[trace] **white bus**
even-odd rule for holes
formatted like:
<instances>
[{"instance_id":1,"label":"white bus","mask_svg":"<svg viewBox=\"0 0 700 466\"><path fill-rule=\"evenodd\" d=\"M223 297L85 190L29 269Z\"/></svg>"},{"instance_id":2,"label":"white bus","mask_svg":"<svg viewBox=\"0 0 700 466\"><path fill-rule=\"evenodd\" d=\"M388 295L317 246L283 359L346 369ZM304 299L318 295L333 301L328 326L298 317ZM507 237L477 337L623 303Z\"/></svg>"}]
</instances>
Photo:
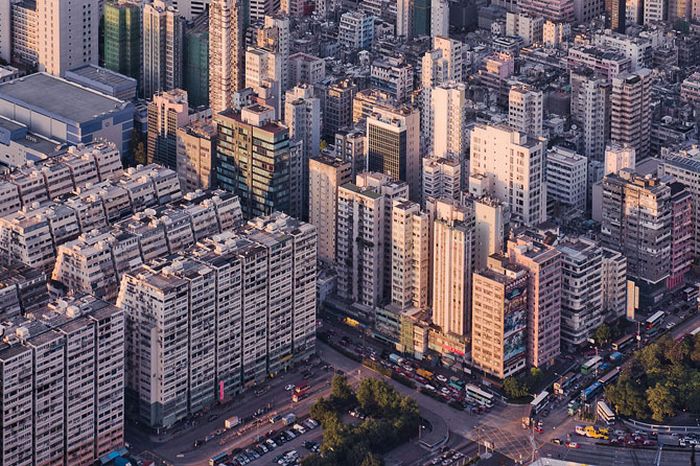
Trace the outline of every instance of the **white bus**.
<instances>
[{"instance_id":1,"label":"white bus","mask_svg":"<svg viewBox=\"0 0 700 466\"><path fill-rule=\"evenodd\" d=\"M471 401L478 403L481 407L492 408L494 403L494 395L486 392L475 385L471 384L467 384L465 387L465 398Z\"/></svg>"},{"instance_id":2,"label":"white bus","mask_svg":"<svg viewBox=\"0 0 700 466\"><path fill-rule=\"evenodd\" d=\"M549 392L547 391L542 391L531 403L531 411L532 415L537 415L548 405L550 401Z\"/></svg>"},{"instance_id":3,"label":"white bus","mask_svg":"<svg viewBox=\"0 0 700 466\"><path fill-rule=\"evenodd\" d=\"M646 330L650 330L659 324L663 319L665 315L665 311L658 311L655 313L646 320L645 325Z\"/></svg>"},{"instance_id":4,"label":"white bus","mask_svg":"<svg viewBox=\"0 0 700 466\"><path fill-rule=\"evenodd\" d=\"M592 372L602 363L602 357L598 356L594 356L583 364L581 367L581 373L584 375L590 374Z\"/></svg>"},{"instance_id":5,"label":"white bus","mask_svg":"<svg viewBox=\"0 0 700 466\"><path fill-rule=\"evenodd\" d=\"M605 423L609 425L614 424L616 420L616 416L615 414L605 401L601 400L597 404L597 408L596 410L597 414Z\"/></svg>"},{"instance_id":6,"label":"white bus","mask_svg":"<svg viewBox=\"0 0 700 466\"><path fill-rule=\"evenodd\" d=\"M699 332L700 334L700 326L690 332L691 337L692 336L696 336Z\"/></svg>"}]
</instances>

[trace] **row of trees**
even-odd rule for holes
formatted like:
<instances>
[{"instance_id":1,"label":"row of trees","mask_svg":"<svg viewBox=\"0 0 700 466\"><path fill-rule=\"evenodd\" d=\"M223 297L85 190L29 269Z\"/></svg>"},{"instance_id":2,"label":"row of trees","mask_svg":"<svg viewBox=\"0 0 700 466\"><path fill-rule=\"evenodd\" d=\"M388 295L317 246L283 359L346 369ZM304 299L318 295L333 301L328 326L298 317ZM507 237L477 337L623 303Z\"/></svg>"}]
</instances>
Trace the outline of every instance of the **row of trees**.
<instances>
[{"instance_id":1,"label":"row of trees","mask_svg":"<svg viewBox=\"0 0 700 466\"><path fill-rule=\"evenodd\" d=\"M420 421L417 403L408 397L401 395L386 382L371 378L363 380L356 391L352 390L344 376L335 376L331 383L331 394L328 399L321 398L311 407L311 415L320 421L324 431L320 454L312 455L303 460L303 466L373 466L382 464L380 455L406 441L416 434ZM342 417L347 409L358 405L360 410L366 414L366 419L356 425L342 423Z\"/></svg>"},{"instance_id":2,"label":"row of trees","mask_svg":"<svg viewBox=\"0 0 700 466\"><path fill-rule=\"evenodd\" d=\"M662 422L682 411L700 415L700 334L694 337L688 336L678 342L667 336L635 353L629 369L623 372L616 383L607 387L605 391L606 398L611 402L619 414L638 419L651 419L658 422Z\"/></svg>"}]
</instances>

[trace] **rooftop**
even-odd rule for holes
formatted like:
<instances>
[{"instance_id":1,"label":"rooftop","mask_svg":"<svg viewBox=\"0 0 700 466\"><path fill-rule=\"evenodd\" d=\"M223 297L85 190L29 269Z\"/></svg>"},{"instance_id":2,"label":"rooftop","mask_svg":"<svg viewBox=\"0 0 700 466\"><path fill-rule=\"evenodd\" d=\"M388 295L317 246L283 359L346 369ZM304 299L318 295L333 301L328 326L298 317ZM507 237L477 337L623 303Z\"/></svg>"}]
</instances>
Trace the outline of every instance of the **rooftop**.
<instances>
[{"instance_id":1,"label":"rooftop","mask_svg":"<svg viewBox=\"0 0 700 466\"><path fill-rule=\"evenodd\" d=\"M43 73L36 73L0 84L0 99L12 102L18 105L32 109L39 113L46 114L68 123L80 123L91 120L101 114L122 110L127 103L120 100L102 94L66 80Z\"/></svg>"},{"instance_id":2,"label":"rooftop","mask_svg":"<svg viewBox=\"0 0 700 466\"><path fill-rule=\"evenodd\" d=\"M136 85L136 79L117 73L108 69L89 64L84 65L73 69L67 73L76 75L85 79L117 89L127 89Z\"/></svg>"}]
</instances>

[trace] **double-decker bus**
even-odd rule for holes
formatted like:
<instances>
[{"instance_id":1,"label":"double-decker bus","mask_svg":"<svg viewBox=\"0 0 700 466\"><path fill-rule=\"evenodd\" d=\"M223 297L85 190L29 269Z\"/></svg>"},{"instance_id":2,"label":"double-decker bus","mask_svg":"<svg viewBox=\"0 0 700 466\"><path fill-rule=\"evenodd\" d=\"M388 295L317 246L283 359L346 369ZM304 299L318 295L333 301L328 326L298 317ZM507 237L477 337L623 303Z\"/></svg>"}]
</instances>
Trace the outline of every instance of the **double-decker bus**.
<instances>
[{"instance_id":1,"label":"double-decker bus","mask_svg":"<svg viewBox=\"0 0 700 466\"><path fill-rule=\"evenodd\" d=\"M603 376L598 379L599 382L604 386L605 386L612 382L619 376L620 370L619 368L615 368L607 373Z\"/></svg>"},{"instance_id":2,"label":"double-decker bus","mask_svg":"<svg viewBox=\"0 0 700 466\"><path fill-rule=\"evenodd\" d=\"M492 408L494 404L494 395L486 392L475 385L471 384L467 384L465 387L465 398L474 402L478 403L481 407Z\"/></svg>"},{"instance_id":3,"label":"double-decker bus","mask_svg":"<svg viewBox=\"0 0 700 466\"><path fill-rule=\"evenodd\" d=\"M304 384L300 386L299 386L294 389L294 393L292 395L292 402L296 403L307 397L309 394L310 387L308 384Z\"/></svg>"},{"instance_id":4,"label":"double-decker bus","mask_svg":"<svg viewBox=\"0 0 700 466\"><path fill-rule=\"evenodd\" d=\"M663 319L665 315L665 311L658 311L655 313L646 320L645 325L646 330L650 330L657 326Z\"/></svg>"},{"instance_id":5,"label":"double-decker bus","mask_svg":"<svg viewBox=\"0 0 700 466\"><path fill-rule=\"evenodd\" d=\"M615 414L605 401L601 400L597 403L596 413L606 424L610 425L615 423L616 418Z\"/></svg>"},{"instance_id":6,"label":"double-decker bus","mask_svg":"<svg viewBox=\"0 0 700 466\"><path fill-rule=\"evenodd\" d=\"M633 343L635 336L636 335L630 334L629 334L618 339L612 343L612 349L615 351L620 351L628 346Z\"/></svg>"},{"instance_id":7,"label":"double-decker bus","mask_svg":"<svg viewBox=\"0 0 700 466\"><path fill-rule=\"evenodd\" d=\"M540 413L550 402L550 393L547 391L542 391L531 403L531 414L536 415Z\"/></svg>"},{"instance_id":8,"label":"double-decker bus","mask_svg":"<svg viewBox=\"0 0 700 466\"><path fill-rule=\"evenodd\" d=\"M596 369L601 365L602 361L602 357L598 356L594 356L583 364L581 367L581 373L585 375L592 373Z\"/></svg>"},{"instance_id":9,"label":"double-decker bus","mask_svg":"<svg viewBox=\"0 0 700 466\"><path fill-rule=\"evenodd\" d=\"M593 400L603 389L603 385L598 380L588 387L581 392L581 398L583 402L589 402Z\"/></svg>"}]
</instances>

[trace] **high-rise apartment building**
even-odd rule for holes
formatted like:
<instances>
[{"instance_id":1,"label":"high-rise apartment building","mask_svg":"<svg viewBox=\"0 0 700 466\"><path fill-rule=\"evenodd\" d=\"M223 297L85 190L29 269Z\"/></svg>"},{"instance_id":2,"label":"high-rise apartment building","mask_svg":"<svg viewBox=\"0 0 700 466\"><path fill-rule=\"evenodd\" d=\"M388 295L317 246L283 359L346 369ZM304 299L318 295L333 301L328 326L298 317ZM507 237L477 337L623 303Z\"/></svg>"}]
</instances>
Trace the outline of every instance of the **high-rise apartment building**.
<instances>
[{"instance_id":1,"label":"high-rise apartment building","mask_svg":"<svg viewBox=\"0 0 700 466\"><path fill-rule=\"evenodd\" d=\"M105 3L103 26L104 33L103 54L104 67L121 74L140 80L141 76L141 26L142 6L139 2L122 0Z\"/></svg>"},{"instance_id":2,"label":"high-rise apartment building","mask_svg":"<svg viewBox=\"0 0 700 466\"><path fill-rule=\"evenodd\" d=\"M431 223L427 213L421 212L420 205L411 201L397 200L392 205L391 247L392 253L391 286L391 303L401 309L412 307L425 310L429 305L430 271L430 237Z\"/></svg>"},{"instance_id":3,"label":"high-rise apartment building","mask_svg":"<svg viewBox=\"0 0 700 466\"><path fill-rule=\"evenodd\" d=\"M636 152L633 146L625 144L626 145L613 144L608 145L605 149L605 158L604 175L616 174L623 169L629 169L634 170L636 165Z\"/></svg>"},{"instance_id":4,"label":"high-rise apartment building","mask_svg":"<svg viewBox=\"0 0 700 466\"><path fill-rule=\"evenodd\" d=\"M0 7L0 59L7 63L10 63L12 59L12 21L11 17L12 13L12 8L11 6L12 2L6 1Z\"/></svg>"},{"instance_id":5,"label":"high-rise apartment building","mask_svg":"<svg viewBox=\"0 0 700 466\"><path fill-rule=\"evenodd\" d=\"M510 263L506 257L499 255L491 255L488 260L486 269L476 272L472 276L472 350L471 354L474 365L485 373L500 379L514 375L526 368L526 351L528 302L529 298L528 273L524 267Z\"/></svg>"},{"instance_id":6,"label":"high-rise apartment building","mask_svg":"<svg viewBox=\"0 0 700 466\"><path fill-rule=\"evenodd\" d=\"M561 255L561 338L562 343L567 349L571 350L585 343L595 330L604 320L602 305L602 249L594 240L582 238L564 238L556 246Z\"/></svg>"},{"instance_id":7,"label":"high-rise apartment building","mask_svg":"<svg viewBox=\"0 0 700 466\"><path fill-rule=\"evenodd\" d=\"M314 354L316 295L316 233L314 227L277 212L269 217L257 218L235 231L229 231L205 241L173 258L142 267L124 277L116 304L125 311L128 323L127 344L127 400L133 404L139 420L152 428L165 428L220 401L227 401L254 383L259 383Z\"/></svg>"},{"instance_id":8,"label":"high-rise apartment building","mask_svg":"<svg viewBox=\"0 0 700 466\"><path fill-rule=\"evenodd\" d=\"M539 235L531 235L526 233L518 236L508 243L508 254L511 260L526 269L529 275L527 328L527 357L528 365L536 367L550 366L560 354L561 300L562 276L561 253L552 246L544 243Z\"/></svg>"},{"instance_id":9,"label":"high-rise apartment building","mask_svg":"<svg viewBox=\"0 0 700 466\"><path fill-rule=\"evenodd\" d=\"M529 46L533 44L542 44L545 20L542 16L534 16L524 13L506 12L506 33L508 36L521 37L525 46Z\"/></svg>"},{"instance_id":10,"label":"high-rise apartment building","mask_svg":"<svg viewBox=\"0 0 700 466\"><path fill-rule=\"evenodd\" d=\"M671 187L659 178L652 176L643 177L628 169L624 169L615 174L608 175L603 179L601 243L604 247L620 251L627 259L628 275L636 279L643 296L656 293L669 275L673 226L671 195Z\"/></svg>"},{"instance_id":11,"label":"high-rise apartment building","mask_svg":"<svg viewBox=\"0 0 700 466\"><path fill-rule=\"evenodd\" d=\"M339 130L349 128L352 124L352 107L353 99L358 89L356 85L349 79L345 79L328 86L325 98L325 104L323 113L324 119L324 125L323 129L324 133L327 137L333 137Z\"/></svg>"},{"instance_id":12,"label":"high-rise apartment building","mask_svg":"<svg viewBox=\"0 0 700 466\"><path fill-rule=\"evenodd\" d=\"M194 108L202 106L208 106L209 99L209 18L208 13L196 17L193 21L187 23L184 38L183 81L183 87L188 93L188 100L190 105Z\"/></svg>"},{"instance_id":13,"label":"high-rise apartment building","mask_svg":"<svg viewBox=\"0 0 700 466\"><path fill-rule=\"evenodd\" d=\"M369 172L358 176L354 183L348 183L340 187L338 191L336 246L337 296L365 309L372 317L373 308L388 302L391 295L391 209L394 200L407 200L409 189L406 183L396 181L383 174Z\"/></svg>"},{"instance_id":14,"label":"high-rise apartment building","mask_svg":"<svg viewBox=\"0 0 700 466\"><path fill-rule=\"evenodd\" d=\"M650 155L651 113L651 71L647 69L641 69L633 73L625 74L612 79L611 102L611 140L616 143L623 144L629 144L635 148L637 159L644 159Z\"/></svg>"},{"instance_id":15,"label":"high-rise apartment building","mask_svg":"<svg viewBox=\"0 0 700 466\"><path fill-rule=\"evenodd\" d=\"M509 125L514 129L532 136L542 136L543 132L543 93L527 85L517 84L511 87L509 94Z\"/></svg>"},{"instance_id":16,"label":"high-rise apartment building","mask_svg":"<svg viewBox=\"0 0 700 466\"><path fill-rule=\"evenodd\" d=\"M433 278L432 295L433 323L438 326L443 334L467 338L471 327L471 276L474 269L475 239L473 212L455 201L436 200L427 207L429 215L434 219L432 237L432 262Z\"/></svg>"},{"instance_id":17,"label":"high-rise apartment building","mask_svg":"<svg viewBox=\"0 0 700 466\"><path fill-rule=\"evenodd\" d=\"M472 132L469 187L470 193L476 197L488 194L510 205L512 220L528 225L536 225L546 220L546 194L544 160L545 141L541 138L535 138L507 127L483 125L476 125Z\"/></svg>"},{"instance_id":18,"label":"high-rise apartment building","mask_svg":"<svg viewBox=\"0 0 700 466\"><path fill-rule=\"evenodd\" d=\"M621 252L610 249L603 248L602 263L602 306L606 321L617 319L625 316L627 304L627 259Z\"/></svg>"},{"instance_id":19,"label":"high-rise apartment building","mask_svg":"<svg viewBox=\"0 0 700 466\"><path fill-rule=\"evenodd\" d=\"M257 97L257 101L274 109L276 119L281 119L282 115L282 59L280 55L274 52L257 47L249 47L245 54L245 88L251 88Z\"/></svg>"},{"instance_id":20,"label":"high-rise apartment building","mask_svg":"<svg viewBox=\"0 0 700 466\"><path fill-rule=\"evenodd\" d=\"M592 70L585 68L572 70L570 75L571 89L571 112L573 120L581 127L583 142L583 155L595 160L602 160L606 143L609 138L610 127L609 123L610 111L609 99L611 87L607 79L596 75Z\"/></svg>"},{"instance_id":21,"label":"high-rise apartment building","mask_svg":"<svg viewBox=\"0 0 700 466\"><path fill-rule=\"evenodd\" d=\"M465 194L462 201L471 204L473 209L475 226L474 261L474 270L480 270L486 267L488 257L493 254L499 254L505 251L505 244L508 233L508 229L510 220L510 210L507 205L497 199L487 196L475 199Z\"/></svg>"},{"instance_id":22,"label":"high-rise apartment building","mask_svg":"<svg viewBox=\"0 0 700 466\"><path fill-rule=\"evenodd\" d=\"M675 153L666 158L659 167L659 176L669 175L676 181L682 183L691 194L693 198L692 206L694 254L696 255L700 254L700 222L697 221L700 216L700 157L687 153Z\"/></svg>"},{"instance_id":23,"label":"high-rise apartment building","mask_svg":"<svg viewBox=\"0 0 700 466\"><path fill-rule=\"evenodd\" d=\"M176 169L184 192L194 191L198 189L208 190L214 187L216 169L215 165L217 126L210 121L202 120L197 120L185 126L178 127L176 132L177 140L177 147L176 151L177 157Z\"/></svg>"},{"instance_id":24,"label":"high-rise apartment building","mask_svg":"<svg viewBox=\"0 0 700 466\"><path fill-rule=\"evenodd\" d=\"M10 21L11 39L6 43L11 45L12 61L15 61L32 66L38 64L39 42L39 33L38 35L39 23L36 2L32 0L24 0L16 2L9 2L10 10Z\"/></svg>"},{"instance_id":25,"label":"high-rise apartment building","mask_svg":"<svg viewBox=\"0 0 700 466\"><path fill-rule=\"evenodd\" d=\"M605 10L611 30L621 33L625 33L627 20L627 2L630 0L605 0ZM636 2L632 1L630 7L630 8L637 11L637 5L641 6L641 2ZM634 16L637 16L636 11L635 12Z\"/></svg>"},{"instance_id":26,"label":"high-rise apartment building","mask_svg":"<svg viewBox=\"0 0 700 466\"><path fill-rule=\"evenodd\" d=\"M69 2L61 0L37 0L36 5L38 24L38 48L39 70L58 76L63 76L65 72L82 64L97 64L99 56L98 31L101 13L98 0L76 0Z\"/></svg>"},{"instance_id":27,"label":"high-rise apartment building","mask_svg":"<svg viewBox=\"0 0 700 466\"><path fill-rule=\"evenodd\" d=\"M398 108L381 107L377 106L375 112L367 120L367 140L366 144L368 171L379 172L408 183L412 200L419 200L421 192L420 159L420 119L419 112L408 107Z\"/></svg>"},{"instance_id":28,"label":"high-rise apartment building","mask_svg":"<svg viewBox=\"0 0 700 466\"><path fill-rule=\"evenodd\" d=\"M525 13L533 17L543 17L548 20L556 22L572 22L574 19L574 0L517 0L518 7L521 13Z\"/></svg>"},{"instance_id":29,"label":"high-rise apartment building","mask_svg":"<svg viewBox=\"0 0 700 466\"><path fill-rule=\"evenodd\" d=\"M336 257L336 234L338 191L340 187L352 181L351 163L342 159L324 155L309 159L309 222L317 227L318 237L318 257L334 265Z\"/></svg>"},{"instance_id":30,"label":"high-rise apartment building","mask_svg":"<svg viewBox=\"0 0 700 466\"><path fill-rule=\"evenodd\" d=\"M446 0L431 0L430 15L430 33L431 37L441 36L444 37L449 37L449 2Z\"/></svg>"},{"instance_id":31,"label":"high-rise apartment building","mask_svg":"<svg viewBox=\"0 0 700 466\"><path fill-rule=\"evenodd\" d=\"M413 20L414 0L397 0L396 5L396 13L397 17L396 22L396 35L407 40L413 39Z\"/></svg>"},{"instance_id":32,"label":"high-rise apartment building","mask_svg":"<svg viewBox=\"0 0 700 466\"><path fill-rule=\"evenodd\" d=\"M437 199L443 198L459 200L461 192L461 165L458 160L433 157L424 157L422 160L422 190L421 197L423 204L430 197Z\"/></svg>"},{"instance_id":33,"label":"high-rise apartment building","mask_svg":"<svg viewBox=\"0 0 700 466\"><path fill-rule=\"evenodd\" d=\"M210 4L210 0L171 0L172 5L179 11L180 15L188 21L190 21L196 18L206 11Z\"/></svg>"},{"instance_id":34,"label":"high-rise apartment building","mask_svg":"<svg viewBox=\"0 0 700 466\"><path fill-rule=\"evenodd\" d=\"M441 158L453 158L460 161L465 159L468 148L466 125L466 87L465 83L447 82L434 87L431 92L432 103L431 116L432 120L433 156Z\"/></svg>"},{"instance_id":35,"label":"high-rise apartment building","mask_svg":"<svg viewBox=\"0 0 700 466\"><path fill-rule=\"evenodd\" d=\"M230 110L220 113L215 117L218 127L218 141L216 163L216 178L218 187L237 194L240 198L242 209L246 218L270 214L275 210L289 212L291 205L291 189L301 193L301 186L292 184L293 170L297 164L291 158L302 155L291 152L288 129L274 120L274 109L255 104L244 108L239 112Z\"/></svg>"},{"instance_id":36,"label":"high-rise apartment building","mask_svg":"<svg viewBox=\"0 0 700 466\"><path fill-rule=\"evenodd\" d=\"M553 201L565 207L576 209L582 212L586 210L587 194L587 175L588 159L572 150L560 146L556 146L546 152L546 181L548 201Z\"/></svg>"},{"instance_id":37,"label":"high-rise apartment building","mask_svg":"<svg viewBox=\"0 0 700 466\"><path fill-rule=\"evenodd\" d=\"M248 20L246 14L243 0L212 0L209 13L209 102L214 115L233 107L233 94L244 87L245 60L244 35Z\"/></svg>"},{"instance_id":38,"label":"high-rise apartment building","mask_svg":"<svg viewBox=\"0 0 700 466\"><path fill-rule=\"evenodd\" d=\"M3 325L2 341L0 345L0 384L4 398L0 414L3 430L3 439L0 443L0 455L4 465L91 465L100 457L124 445L124 317L121 311L108 303L88 296L75 298L55 301L37 310L32 317L17 317Z\"/></svg>"},{"instance_id":39,"label":"high-rise apartment building","mask_svg":"<svg viewBox=\"0 0 700 466\"><path fill-rule=\"evenodd\" d=\"M275 54L278 58L281 71L281 82L280 82L282 93L291 87L289 81L290 30L289 19L284 16L277 16L265 15L262 27L256 31L257 35L256 42L257 46Z\"/></svg>"},{"instance_id":40,"label":"high-rise apartment building","mask_svg":"<svg viewBox=\"0 0 700 466\"><path fill-rule=\"evenodd\" d=\"M148 129L147 152L147 163L158 163L174 170L177 168L177 129L184 126L189 122L187 92L180 89L175 89L155 94L148 108Z\"/></svg>"},{"instance_id":41,"label":"high-rise apartment building","mask_svg":"<svg viewBox=\"0 0 700 466\"><path fill-rule=\"evenodd\" d=\"M386 94L397 103L402 103L407 100L413 90L413 81L414 77L413 70L413 66L408 63L402 58L398 58L388 56L373 60L370 70L371 86Z\"/></svg>"},{"instance_id":42,"label":"high-rise apartment building","mask_svg":"<svg viewBox=\"0 0 700 466\"><path fill-rule=\"evenodd\" d=\"M342 14L340 18L338 37L338 43L342 46L354 50L366 50L371 47L374 39L374 17L361 11L349 11Z\"/></svg>"},{"instance_id":43,"label":"high-rise apartment building","mask_svg":"<svg viewBox=\"0 0 700 466\"><path fill-rule=\"evenodd\" d=\"M365 147L366 138L363 131L355 130L347 131L343 129L335 133L334 146L334 155L351 164L352 174L353 179L359 174L367 170L367 163Z\"/></svg>"},{"instance_id":44,"label":"high-rise apartment building","mask_svg":"<svg viewBox=\"0 0 700 466\"><path fill-rule=\"evenodd\" d=\"M685 275L690 270L693 260L694 241L693 208L694 201L691 192L682 183L676 182L670 183L671 193L671 206L672 228L670 262L670 269L666 284L668 289L674 289L685 284Z\"/></svg>"},{"instance_id":45,"label":"high-rise apartment building","mask_svg":"<svg viewBox=\"0 0 700 466\"><path fill-rule=\"evenodd\" d=\"M664 21L667 17L668 0L644 0L643 5L643 14L644 24L648 25Z\"/></svg>"},{"instance_id":46,"label":"high-rise apartment building","mask_svg":"<svg viewBox=\"0 0 700 466\"><path fill-rule=\"evenodd\" d=\"M182 87L182 67L184 32L184 23L177 10L162 0L154 0L153 3L148 3L143 7L142 24L142 79L141 90L145 98L150 98L157 92Z\"/></svg>"}]
</instances>

